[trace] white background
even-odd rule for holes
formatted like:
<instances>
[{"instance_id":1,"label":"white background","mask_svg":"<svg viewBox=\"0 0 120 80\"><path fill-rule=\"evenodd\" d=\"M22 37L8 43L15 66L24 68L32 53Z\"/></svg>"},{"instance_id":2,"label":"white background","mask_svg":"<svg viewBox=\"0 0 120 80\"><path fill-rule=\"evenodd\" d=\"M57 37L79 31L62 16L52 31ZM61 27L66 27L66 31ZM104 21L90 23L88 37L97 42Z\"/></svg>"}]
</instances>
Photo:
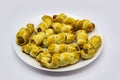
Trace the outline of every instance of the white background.
<instances>
[{"instance_id":1,"label":"white background","mask_svg":"<svg viewBox=\"0 0 120 80\"><path fill-rule=\"evenodd\" d=\"M120 1L118 0L81 0L77 1L73 0L0 0L0 80L57 80L107 80L120 80L120 45L120 36L119 38L120 30ZM39 70L28 65L21 60L19 58L15 53L15 52L12 46L13 39L15 35L15 31L21 26L22 26L28 22L24 22L26 21L42 14L46 13L53 13L51 12L56 13L65 12L86 18L87 18L93 21L97 26L100 32L102 33L103 39L104 48L102 53L101 54L94 62L87 66L83 68L74 71L66 72L59 73L47 72L40 70Z\"/></svg>"}]
</instances>

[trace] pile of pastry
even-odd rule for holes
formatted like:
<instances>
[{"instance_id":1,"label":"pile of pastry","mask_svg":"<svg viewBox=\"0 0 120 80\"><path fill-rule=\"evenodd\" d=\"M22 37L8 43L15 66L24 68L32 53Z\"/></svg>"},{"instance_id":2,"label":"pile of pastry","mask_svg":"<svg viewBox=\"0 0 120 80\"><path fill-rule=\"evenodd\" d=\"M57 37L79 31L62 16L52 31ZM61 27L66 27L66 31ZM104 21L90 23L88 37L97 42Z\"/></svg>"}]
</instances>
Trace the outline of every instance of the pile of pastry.
<instances>
[{"instance_id":1,"label":"pile of pastry","mask_svg":"<svg viewBox=\"0 0 120 80\"><path fill-rule=\"evenodd\" d=\"M29 23L24 27L20 28L16 35L16 43L22 48L22 52L26 53L27 54L37 60L43 67L50 68L59 68L67 66L72 65L79 62L83 60L86 60L91 58L95 55L97 50L98 50L102 43L102 40L100 36L99 35L95 35L89 38L88 35L91 32L95 29L95 24L90 21L86 19L81 20L77 19L75 19L72 17L70 17L63 13L60 14L51 16L47 15L43 15L42 17L42 21L40 22L38 26L35 27L34 24Z\"/></svg>"}]
</instances>

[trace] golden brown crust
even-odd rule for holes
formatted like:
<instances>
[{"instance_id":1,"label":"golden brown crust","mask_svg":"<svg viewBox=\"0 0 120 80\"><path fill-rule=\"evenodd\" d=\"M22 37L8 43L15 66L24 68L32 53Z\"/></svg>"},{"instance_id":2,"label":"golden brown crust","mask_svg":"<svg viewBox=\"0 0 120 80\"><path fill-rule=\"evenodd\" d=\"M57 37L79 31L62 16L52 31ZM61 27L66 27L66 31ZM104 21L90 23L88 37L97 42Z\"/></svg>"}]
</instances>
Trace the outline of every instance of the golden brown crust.
<instances>
[{"instance_id":1,"label":"golden brown crust","mask_svg":"<svg viewBox=\"0 0 120 80\"><path fill-rule=\"evenodd\" d=\"M59 53L68 52L79 51L79 48L77 44L58 44L54 43L48 46L48 52L52 54Z\"/></svg>"},{"instance_id":2,"label":"golden brown crust","mask_svg":"<svg viewBox=\"0 0 120 80\"><path fill-rule=\"evenodd\" d=\"M71 17L67 17L67 15L63 13L60 14L56 16L58 17L54 16L54 22L57 22L67 24L72 25L74 30L76 31L79 30L84 30L89 33L90 32L92 32L94 30L95 26L95 24L86 19L80 20L75 20L75 19Z\"/></svg>"},{"instance_id":3,"label":"golden brown crust","mask_svg":"<svg viewBox=\"0 0 120 80\"><path fill-rule=\"evenodd\" d=\"M43 43L45 47L48 47L50 44L55 43L56 43L57 40L56 39L57 35L56 34L54 35L49 36L45 39L44 39Z\"/></svg>"},{"instance_id":4,"label":"golden brown crust","mask_svg":"<svg viewBox=\"0 0 120 80\"><path fill-rule=\"evenodd\" d=\"M102 40L100 36L96 35L92 36L88 42L89 43L84 44L83 49L81 52L81 55L82 59L88 59L93 57L100 46L102 44Z\"/></svg>"},{"instance_id":5,"label":"golden brown crust","mask_svg":"<svg viewBox=\"0 0 120 80\"><path fill-rule=\"evenodd\" d=\"M77 63L80 59L80 55L79 52L75 51L76 52L70 52L56 53L51 56L51 54L47 52L40 53L36 58L39 62L40 61L42 66L48 68L54 68L52 69L62 67Z\"/></svg>"},{"instance_id":6,"label":"golden brown crust","mask_svg":"<svg viewBox=\"0 0 120 80\"><path fill-rule=\"evenodd\" d=\"M66 35L65 43L72 43L74 40L76 36L72 33L65 33Z\"/></svg>"},{"instance_id":7,"label":"golden brown crust","mask_svg":"<svg viewBox=\"0 0 120 80\"><path fill-rule=\"evenodd\" d=\"M80 21L78 25L78 29L77 27L78 31L80 29L81 30L85 30L86 32L90 32L94 30L95 26L93 23L88 20L84 19Z\"/></svg>"},{"instance_id":8,"label":"golden brown crust","mask_svg":"<svg viewBox=\"0 0 120 80\"><path fill-rule=\"evenodd\" d=\"M65 43L66 41L66 33L60 33L57 35L57 39L56 39L58 44Z\"/></svg>"},{"instance_id":9,"label":"golden brown crust","mask_svg":"<svg viewBox=\"0 0 120 80\"><path fill-rule=\"evenodd\" d=\"M46 38L43 42L44 46L48 47L50 44L55 43L61 44L62 43L72 43L74 41L75 37L75 35L71 33L58 33L60 34L51 35L53 36L48 36L47 39Z\"/></svg>"},{"instance_id":10,"label":"golden brown crust","mask_svg":"<svg viewBox=\"0 0 120 80\"><path fill-rule=\"evenodd\" d=\"M45 15L42 17L42 19L48 26L49 28L53 22L53 20L51 16Z\"/></svg>"},{"instance_id":11,"label":"golden brown crust","mask_svg":"<svg viewBox=\"0 0 120 80\"><path fill-rule=\"evenodd\" d=\"M36 33L39 33L40 31L44 31L48 29L50 26L51 28L51 26L53 22L53 21L52 17L48 16L49 15L44 15L42 18L43 21L40 23L39 24L35 30Z\"/></svg>"},{"instance_id":12,"label":"golden brown crust","mask_svg":"<svg viewBox=\"0 0 120 80\"><path fill-rule=\"evenodd\" d=\"M23 46L22 47L22 51L27 54L28 54L32 57L36 58L37 55L41 52L43 52L43 49L39 46L34 45L36 44L29 43Z\"/></svg>"},{"instance_id":13,"label":"golden brown crust","mask_svg":"<svg viewBox=\"0 0 120 80\"><path fill-rule=\"evenodd\" d=\"M48 29L43 32L44 31L42 31L38 33L32 35L29 42L32 43L37 44L35 45L39 45L44 42L42 41L47 38L49 36L53 35L55 33L53 29Z\"/></svg>"},{"instance_id":14,"label":"golden brown crust","mask_svg":"<svg viewBox=\"0 0 120 80\"><path fill-rule=\"evenodd\" d=\"M67 17L64 21L63 23L65 24L74 25L75 21L75 19L71 17Z\"/></svg>"},{"instance_id":15,"label":"golden brown crust","mask_svg":"<svg viewBox=\"0 0 120 80\"><path fill-rule=\"evenodd\" d=\"M73 28L72 25L67 25L62 23L54 22L52 25L53 28L56 33L67 32L65 33L72 32L73 32Z\"/></svg>"},{"instance_id":16,"label":"golden brown crust","mask_svg":"<svg viewBox=\"0 0 120 80\"><path fill-rule=\"evenodd\" d=\"M54 22L58 22L63 23L64 19L68 18L67 17L67 15L63 13L60 14L56 17L55 18L54 20L53 18Z\"/></svg>"},{"instance_id":17,"label":"golden brown crust","mask_svg":"<svg viewBox=\"0 0 120 80\"><path fill-rule=\"evenodd\" d=\"M33 34L31 37L30 41L28 42L33 43L37 45L40 45L46 37L46 34L44 32L40 32L37 34Z\"/></svg>"},{"instance_id":18,"label":"golden brown crust","mask_svg":"<svg viewBox=\"0 0 120 80\"><path fill-rule=\"evenodd\" d=\"M76 33L76 43L81 47L79 48L83 48L83 45L87 43L88 39L88 33L87 35L86 31L82 30L78 30Z\"/></svg>"},{"instance_id":19,"label":"golden brown crust","mask_svg":"<svg viewBox=\"0 0 120 80\"><path fill-rule=\"evenodd\" d=\"M27 24L27 27L22 27L18 32L16 36L16 43L21 46L27 44L31 35L34 31L34 25L32 24Z\"/></svg>"},{"instance_id":20,"label":"golden brown crust","mask_svg":"<svg viewBox=\"0 0 120 80\"><path fill-rule=\"evenodd\" d=\"M45 31L46 37L50 36L56 33L55 32L53 29L48 29L46 30Z\"/></svg>"}]
</instances>

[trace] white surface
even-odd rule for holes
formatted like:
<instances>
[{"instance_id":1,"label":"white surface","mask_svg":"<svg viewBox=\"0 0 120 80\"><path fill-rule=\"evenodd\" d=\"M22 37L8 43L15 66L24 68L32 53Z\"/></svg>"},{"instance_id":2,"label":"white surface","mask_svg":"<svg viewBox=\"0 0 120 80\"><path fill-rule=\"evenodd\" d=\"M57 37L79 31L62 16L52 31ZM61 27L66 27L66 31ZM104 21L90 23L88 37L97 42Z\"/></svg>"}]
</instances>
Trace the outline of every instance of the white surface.
<instances>
[{"instance_id":1,"label":"white surface","mask_svg":"<svg viewBox=\"0 0 120 80\"><path fill-rule=\"evenodd\" d=\"M57 80L74 80L120 80L120 54L119 50L120 40L119 34L120 34L120 8L119 10L120 4L119 6L120 1L118 0L81 0L77 1L73 0L57 0L53 1L49 0L0 0L0 38L0 51L1 49L0 56L0 80ZM15 53L12 46L12 41L15 30L19 27L17 24L21 24L21 26L27 23L22 23L27 20L31 19L31 18L44 12L48 13L53 11L57 13L58 12L69 12L72 14L77 14L81 15L81 16L89 19L100 26L99 28L102 34L103 34L104 42L104 49L102 53L96 61L95 61L91 64L83 68L74 71L61 73L54 73L42 71L31 67L27 65L22 61L21 61ZM86 16L90 16L91 17L86 17Z\"/></svg>"},{"instance_id":2,"label":"white surface","mask_svg":"<svg viewBox=\"0 0 120 80\"><path fill-rule=\"evenodd\" d=\"M101 53L103 48L103 44L102 44L98 50L97 50L96 54L93 58L86 60L82 61L84 60L81 60L77 63L73 65L57 69L48 69L41 66L40 63L28 55L27 56L24 52L23 54L21 47L16 44L16 35L18 31L21 27L19 27L15 32L13 42L13 47L15 51L15 52L18 56L19 58L32 67L42 70L54 72L62 72L75 70L86 66L95 60L97 59L95 58L99 58L98 57ZM46 13L42 14L38 15L40 16L35 17L30 20L29 19L27 23L32 23L37 26L40 22L41 21L43 21L41 19L43 15L46 15ZM100 35L102 39L103 39L99 32L101 32L96 28L100 26L98 25L96 25L95 29L90 33L88 34L89 38L92 36L96 35ZM68 15L66 16L75 17L71 14L70 16L70 13L65 13ZM52 14L47 14L51 16L55 14L50 13ZM102 41L102 43L105 43L103 41ZM18 26L20 26L19 23ZM80 16L79 13L78 15Z\"/></svg>"}]
</instances>

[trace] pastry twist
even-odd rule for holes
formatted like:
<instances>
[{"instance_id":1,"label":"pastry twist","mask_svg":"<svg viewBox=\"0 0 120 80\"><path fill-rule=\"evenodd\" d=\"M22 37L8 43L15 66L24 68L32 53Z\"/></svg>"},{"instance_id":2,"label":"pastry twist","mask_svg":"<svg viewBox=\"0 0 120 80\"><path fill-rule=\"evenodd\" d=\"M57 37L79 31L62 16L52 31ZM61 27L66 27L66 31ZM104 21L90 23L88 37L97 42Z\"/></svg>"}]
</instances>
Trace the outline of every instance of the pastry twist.
<instances>
[{"instance_id":1,"label":"pastry twist","mask_svg":"<svg viewBox=\"0 0 120 80\"><path fill-rule=\"evenodd\" d=\"M36 57L40 52L44 52L43 51L42 47L38 46L34 45L36 44L29 43L23 46L22 47L22 51L27 54L28 54L32 57L36 58Z\"/></svg>"},{"instance_id":2,"label":"pastry twist","mask_svg":"<svg viewBox=\"0 0 120 80\"><path fill-rule=\"evenodd\" d=\"M43 52L39 54L36 58L37 61L41 61L40 62L43 67L50 68L57 68L66 66L71 65L77 63L80 59L80 53L77 51L73 52L70 52L56 53L52 55L51 54L47 52Z\"/></svg>"},{"instance_id":3,"label":"pastry twist","mask_svg":"<svg viewBox=\"0 0 120 80\"><path fill-rule=\"evenodd\" d=\"M54 43L48 46L48 52L52 54L57 53L68 52L79 51L80 50L77 44L72 44L74 43L70 44L56 44Z\"/></svg>"},{"instance_id":4,"label":"pastry twist","mask_svg":"<svg viewBox=\"0 0 120 80\"><path fill-rule=\"evenodd\" d=\"M54 22L52 25L53 28L56 33L67 32L65 33L72 32L73 32L73 28L72 25L67 25L62 23Z\"/></svg>"},{"instance_id":5,"label":"pastry twist","mask_svg":"<svg viewBox=\"0 0 120 80\"><path fill-rule=\"evenodd\" d=\"M49 15L44 15L42 18L43 21L39 24L35 30L36 33L40 33L39 32L47 30L50 26L51 28L51 26L53 22L53 21L52 17L48 16Z\"/></svg>"},{"instance_id":6,"label":"pastry twist","mask_svg":"<svg viewBox=\"0 0 120 80\"><path fill-rule=\"evenodd\" d=\"M16 43L21 46L27 44L29 40L29 38L34 31L34 25L32 24L27 24L27 27L22 27L18 32L16 36Z\"/></svg>"},{"instance_id":7,"label":"pastry twist","mask_svg":"<svg viewBox=\"0 0 120 80\"><path fill-rule=\"evenodd\" d=\"M74 41L75 37L75 35L71 33L57 33L59 34L55 34L47 37L43 42L44 46L47 47L51 44L54 43L60 44L63 43L70 43Z\"/></svg>"},{"instance_id":8,"label":"pastry twist","mask_svg":"<svg viewBox=\"0 0 120 80\"><path fill-rule=\"evenodd\" d=\"M53 21L56 22L58 22L66 24L69 24L73 26L75 31L80 30L86 30L84 31L89 32L93 31L95 26L94 23L93 23L86 19L80 20L75 20L75 19L71 17L67 17L67 15L63 13L62 13L58 15L54 15L53 17Z\"/></svg>"},{"instance_id":9,"label":"pastry twist","mask_svg":"<svg viewBox=\"0 0 120 80\"><path fill-rule=\"evenodd\" d=\"M83 50L81 52L81 57L84 59L88 59L93 57L100 46L102 42L102 40L100 36L96 35L92 36L94 37L91 37L90 41L89 39L88 41L85 45L84 43Z\"/></svg>"},{"instance_id":10,"label":"pastry twist","mask_svg":"<svg viewBox=\"0 0 120 80\"><path fill-rule=\"evenodd\" d=\"M58 15L53 15L53 20L54 22L58 22L63 23L64 21L67 17L67 15L63 13L62 13Z\"/></svg>"},{"instance_id":11,"label":"pastry twist","mask_svg":"<svg viewBox=\"0 0 120 80\"><path fill-rule=\"evenodd\" d=\"M95 27L94 23L93 23L86 19L82 19L84 20L79 20L77 25L76 23L77 30L85 30L87 32L92 32L93 31Z\"/></svg>"},{"instance_id":12,"label":"pastry twist","mask_svg":"<svg viewBox=\"0 0 120 80\"><path fill-rule=\"evenodd\" d=\"M86 42L87 44L88 38L88 33L87 35L86 31L82 30L78 30L76 33L76 43L81 47L79 48L83 48L83 46Z\"/></svg>"},{"instance_id":13,"label":"pastry twist","mask_svg":"<svg viewBox=\"0 0 120 80\"><path fill-rule=\"evenodd\" d=\"M39 32L40 33L34 34L32 35L30 41L30 43L35 43L33 44L40 45L43 41L43 40L49 36L54 34L54 30L52 29L47 29L47 30Z\"/></svg>"}]
</instances>

